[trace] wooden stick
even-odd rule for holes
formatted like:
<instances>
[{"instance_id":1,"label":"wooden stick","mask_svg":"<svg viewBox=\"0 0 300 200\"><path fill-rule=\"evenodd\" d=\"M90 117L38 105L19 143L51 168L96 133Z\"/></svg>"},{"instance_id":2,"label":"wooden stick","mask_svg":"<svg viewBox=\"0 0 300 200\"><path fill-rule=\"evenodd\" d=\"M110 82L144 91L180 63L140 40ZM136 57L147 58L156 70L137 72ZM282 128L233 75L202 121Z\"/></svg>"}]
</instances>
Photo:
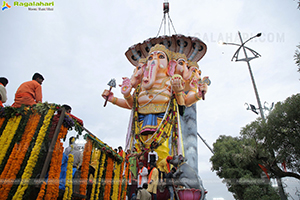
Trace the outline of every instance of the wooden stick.
<instances>
[{"instance_id":1,"label":"wooden stick","mask_svg":"<svg viewBox=\"0 0 300 200\"><path fill-rule=\"evenodd\" d=\"M52 156L52 155L56 141L58 137L60 130L61 127L64 119L65 113L65 109L66 108L62 107L61 114L57 125L48 151L45 162L42 169L40 177L40 182L44 181L44 179L48 170L49 166Z\"/></svg>"}]
</instances>

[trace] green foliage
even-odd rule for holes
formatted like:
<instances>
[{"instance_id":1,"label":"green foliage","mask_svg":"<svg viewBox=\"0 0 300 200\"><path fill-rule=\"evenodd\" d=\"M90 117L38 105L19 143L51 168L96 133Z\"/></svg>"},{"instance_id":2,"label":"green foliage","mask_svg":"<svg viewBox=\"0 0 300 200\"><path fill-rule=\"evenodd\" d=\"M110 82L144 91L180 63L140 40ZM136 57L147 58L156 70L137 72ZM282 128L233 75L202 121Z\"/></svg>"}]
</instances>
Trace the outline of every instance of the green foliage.
<instances>
[{"instance_id":1,"label":"green foliage","mask_svg":"<svg viewBox=\"0 0 300 200\"><path fill-rule=\"evenodd\" d=\"M264 173L258 164L263 165L267 170L270 177L293 177L300 180L300 129L300 94L290 96L283 102L278 102L265 121L260 118L242 128L240 137L220 136L214 144L214 150L215 154L210 159L213 165L212 170L216 172L219 177L225 179L229 191L233 193L236 199L278 199L276 192L271 188L269 183L264 182L260 177ZM287 167L287 172L283 170L282 163L285 162Z\"/></svg>"},{"instance_id":2,"label":"green foliage","mask_svg":"<svg viewBox=\"0 0 300 200\"><path fill-rule=\"evenodd\" d=\"M280 198L276 193L274 189L269 185L266 187L261 187L258 185L252 185L248 187L247 187L244 192L244 200L251 200L255 199L264 200L280 200Z\"/></svg>"},{"instance_id":3,"label":"green foliage","mask_svg":"<svg viewBox=\"0 0 300 200\"><path fill-rule=\"evenodd\" d=\"M299 147L300 139L300 94L292 96L288 98L283 102L278 102L275 106L274 110L270 113L267 119L267 122L264 128L265 141L264 144L266 144L270 152L272 149L276 154L276 159L279 163L284 161L287 163L287 167L299 173L300 173L300 163L298 162L300 159L300 145Z\"/></svg>"},{"instance_id":4,"label":"green foliage","mask_svg":"<svg viewBox=\"0 0 300 200\"><path fill-rule=\"evenodd\" d=\"M77 122L74 120L75 125L74 128L76 132L80 135L82 135L83 129L81 125Z\"/></svg>"},{"instance_id":5,"label":"green foliage","mask_svg":"<svg viewBox=\"0 0 300 200\"><path fill-rule=\"evenodd\" d=\"M298 72L300 72L300 50L299 52L300 48L300 45L297 46L298 49L296 49L294 57L295 62L298 67ZM300 2L299 0L299 4L298 8L300 9Z\"/></svg>"},{"instance_id":6,"label":"green foliage","mask_svg":"<svg viewBox=\"0 0 300 200\"><path fill-rule=\"evenodd\" d=\"M278 102L268 116L265 122L257 120L248 125L241 130L241 135L247 138L254 138L259 145L256 147L259 147L257 155L257 158L261 164L262 163L268 167L271 175L275 175L279 177L292 176L299 179L300 175L294 172L300 173L300 163L298 162L300 159L300 146L298 145L300 141L300 109L299 111L300 103L300 93L287 98L284 102ZM282 162L285 162L287 167L295 174L288 174L281 170L280 167Z\"/></svg>"},{"instance_id":7,"label":"green foliage","mask_svg":"<svg viewBox=\"0 0 300 200\"><path fill-rule=\"evenodd\" d=\"M257 199L262 199L263 196L274 196L273 200L274 199L280 199L276 193L270 186L269 181L261 178L262 171L258 165L258 162L255 157L257 153L256 148L257 145L254 139L243 137L234 137L221 135L214 144L214 154L210 160L213 163L212 170L216 172L219 177L224 179L229 191L233 193L234 197L237 199L246 199L246 194L250 197L247 199L252 199L250 193L256 189L255 187L258 186L260 191L257 195Z\"/></svg>"}]
</instances>

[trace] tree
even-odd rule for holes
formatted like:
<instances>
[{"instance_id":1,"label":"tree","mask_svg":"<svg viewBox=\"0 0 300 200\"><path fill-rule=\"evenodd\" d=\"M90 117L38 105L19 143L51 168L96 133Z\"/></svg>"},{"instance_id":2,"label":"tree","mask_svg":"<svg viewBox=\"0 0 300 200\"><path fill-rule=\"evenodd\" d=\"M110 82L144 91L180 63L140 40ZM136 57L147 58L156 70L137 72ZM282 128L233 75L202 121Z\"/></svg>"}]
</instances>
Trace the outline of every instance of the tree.
<instances>
[{"instance_id":1,"label":"tree","mask_svg":"<svg viewBox=\"0 0 300 200\"><path fill-rule=\"evenodd\" d=\"M232 192L235 199L241 199L246 200L251 199L255 196L256 199L280 199L276 192L270 185L269 181L261 178L262 172L255 157L256 153L256 144L254 139L242 137L234 137L221 135L214 144L214 154L210 160L213 163L212 170L215 171L220 178L224 178L229 191Z\"/></svg>"},{"instance_id":2,"label":"tree","mask_svg":"<svg viewBox=\"0 0 300 200\"><path fill-rule=\"evenodd\" d=\"M271 196L273 197L268 199L277 199L278 195L274 191L268 183L262 182L261 176L264 170L267 176L271 178L276 178L279 182L282 177L293 177L300 180L300 101L300 94L290 96L283 102L276 103L275 107L264 120L260 118L242 128L239 137L224 136L220 136L214 144L214 154L210 160L213 164L212 169L220 178L224 178L229 191L233 193L236 199L250 199L254 192L258 195L257 199L267 199ZM262 184L258 187L251 182L258 182ZM285 195L282 190L280 195Z\"/></svg>"},{"instance_id":3,"label":"tree","mask_svg":"<svg viewBox=\"0 0 300 200\"><path fill-rule=\"evenodd\" d=\"M297 46L298 49L296 49L294 57L295 62L298 67L298 72L300 72L300 50L299 52L300 48L300 45ZM299 3L299 8L300 6L300 1Z\"/></svg>"},{"instance_id":4,"label":"tree","mask_svg":"<svg viewBox=\"0 0 300 200\"><path fill-rule=\"evenodd\" d=\"M297 46L298 50L297 48L295 52L294 59L295 60L297 67L298 65L298 72L300 72L300 50L299 52L300 48L300 45ZM300 11L300 0L298 2L298 8Z\"/></svg>"},{"instance_id":5,"label":"tree","mask_svg":"<svg viewBox=\"0 0 300 200\"><path fill-rule=\"evenodd\" d=\"M265 122L261 120L256 120L242 129L241 135L247 138L254 138L260 149L256 150L260 152L256 156L258 162L266 167L271 176L280 178L287 177L293 177L300 180L300 133L300 94L290 96L283 102L278 102L268 116ZM281 166L286 165L286 169Z\"/></svg>"}]
</instances>

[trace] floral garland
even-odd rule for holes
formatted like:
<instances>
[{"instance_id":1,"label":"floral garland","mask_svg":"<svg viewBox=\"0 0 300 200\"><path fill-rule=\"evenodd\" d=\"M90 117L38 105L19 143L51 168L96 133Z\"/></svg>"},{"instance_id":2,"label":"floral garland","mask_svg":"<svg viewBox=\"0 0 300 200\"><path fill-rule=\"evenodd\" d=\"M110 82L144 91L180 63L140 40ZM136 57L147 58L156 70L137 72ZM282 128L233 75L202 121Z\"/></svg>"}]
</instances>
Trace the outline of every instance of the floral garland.
<instances>
[{"instance_id":1,"label":"floral garland","mask_svg":"<svg viewBox=\"0 0 300 200\"><path fill-rule=\"evenodd\" d=\"M8 117L3 117L4 120L1 126L0 127L0 138L3 133L4 129L5 129L8 122L10 118Z\"/></svg>"},{"instance_id":2,"label":"floral garland","mask_svg":"<svg viewBox=\"0 0 300 200\"><path fill-rule=\"evenodd\" d=\"M125 158L120 166L120 170L118 184L118 192L119 190L118 195L118 199L121 199L122 189L121 191L122 187L122 185L123 175L122 177L125 166L126 168L125 160Z\"/></svg>"},{"instance_id":3,"label":"floral garland","mask_svg":"<svg viewBox=\"0 0 300 200\"><path fill-rule=\"evenodd\" d=\"M119 189L120 177L120 173L122 165L122 164L123 163L119 164L116 162L113 164L115 165L114 168L114 177L112 185L113 185L113 190L111 198L113 200L118 200L118 195L119 197L118 193Z\"/></svg>"},{"instance_id":4,"label":"floral garland","mask_svg":"<svg viewBox=\"0 0 300 200\"><path fill-rule=\"evenodd\" d=\"M44 195L45 193L46 183L44 180L42 184L39 192L36 200L43 200Z\"/></svg>"},{"instance_id":5,"label":"floral garland","mask_svg":"<svg viewBox=\"0 0 300 200\"><path fill-rule=\"evenodd\" d=\"M102 179L103 173L105 169L104 167L106 160L107 157L105 153L102 152L101 162L100 165L99 170L99 174L97 180L98 186L97 184L96 195L96 199L98 199L100 192L100 187L102 184Z\"/></svg>"},{"instance_id":6,"label":"floral garland","mask_svg":"<svg viewBox=\"0 0 300 200\"><path fill-rule=\"evenodd\" d=\"M56 141L54 149L52 155L49 172L48 181L47 192L46 190L45 199L48 200L57 199L59 195L59 180L58 182L60 176L62 159L63 155L63 143L59 141L62 137L63 139L67 133L68 129L67 127L61 126L59 134Z\"/></svg>"},{"instance_id":7,"label":"floral garland","mask_svg":"<svg viewBox=\"0 0 300 200\"><path fill-rule=\"evenodd\" d=\"M95 154L96 155L92 156L96 161L96 165L94 177L92 188L91 196L90 199L93 200L94 200L94 197L97 183L98 177L99 166L101 162L101 160L99 160L101 155L101 151L97 150L94 150Z\"/></svg>"},{"instance_id":8,"label":"floral garland","mask_svg":"<svg viewBox=\"0 0 300 200\"><path fill-rule=\"evenodd\" d=\"M8 160L2 173L1 172L0 181L0 189L1 191L2 187L5 187L4 182L7 181L7 185L8 183L9 182L5 179L7 178L7 175L10 171L11 170L16 159L15 159L17 152L20 147L20 145L16 143L15 144ZM12 179L8 180L11 181L11 180Z\"/></svg>"},{"instance_id":9,"label":"floral garland","mask_svg":"<svg viewBox=\"0 0 300 200\"><path fill-rule=\"evenodd\" d=\"M51 120L52 117L55 111L53 108L51 109L49 109L44 119L43 125L42 126L40 130L35 144L32 150L26 166L23 174L21 178L21 181L16 193L14 194L13 199L14 200L21 199L24 193L28 186L29 180L31 176L33 169L36 164L38 157L38 155L40 152L42 144L48 128L50 124Z\"/></svg>"},{"instance_id":10,"label":"floral garland","mask_svg":"<svg viewBox=\"0 0 300 200\"><path fill-rule=\"evenodd\" d=\"M11 158L11 156L14 156L13 159L10 159L8 161L3 172L2 173L0 177L0 187L1 195L3 199L7 199L8 195L10 190L13 185L13 182L15 178L7 176L8 173L10 169L14 169L13 167L13 163L18 161L14 159L17 153L17 149L19 149L19 145L17 144L15 144L10 157Z\"/></svg>"},{"instance_id":11,"label":"floral garland","mask_svg":"<svg viewBox=\"0 0 300 200\"><path fill-rule=\"evenodd\" d=\"M112 180L114 164L113 159L110 157L108 157L107 162L106 172L105 181L104 198L104 200L110 200L111 192Z\"/></svg>"},{"instance_id":12,"label":"floral garland","mask_svg":"<svg viewBox=\"0 0 300 200\"><path fill-rule=\"evenodd\" d=\"M0 120L0 126L1 128L6 118L5 117L1 117Z\"/></svg>"},{"instance_id":13,"label":"floral garland","mask_svg":"<svg viewBox=\"0 0 300 200\"><path fill-rule=\"evenodd\" d=\"M6 199L11 188L13 184L11 184L13 180L15 180L16 177L20 169L26 153L35 132L35 131L40 119L40 115L36 114L32 114L29 119L26 126L25 131L19 144L16 143L12 151L5 167L0 177L0 180L4 180L4 183L0 181L0 189L2 193L1 194L4 199Z\"/></svg>"},{"instance_id":14,"label":"floral garland","mask_svg":"<svg viewBox=\"0 0 300 200\"><path fill-rule=\"evenodd\" d=\"M0 145L1 149L0 156L0 164L1 164L6 154L7 150L8 149L15 134L21 120L22 116L20 115L21 116L16 116L12 118L10 118L3 133L0 138Z\"/></svg>"},{"instance_id":15,"label":"floral garland","mask_svg":"<svg viewBox=\"0 0 300 200\"><path fill-rule=\"evenodd\" d=\"M67 169L66 177L65 190L63 198L63 200L71 200L73 191L72 185L72 181L73 177L72 176L73 170L73 166L74 158L72 154L69 154Z\"/></svg>"},{"instance_id":16,"label":"floral garland","mask_svg":"<svg viewBox=\"0 0 300 200\"><path fill-rule=\"evenodd\" d=\"M172 137L172 148L175 149L171 152L174 152L174 150L178 150L178 140L177 142L178 136L178 131L179 133L178 127L179 129L178 125L178 121L181 119L178 119L178 104L176 107L177 113L175 117L175 126L173 126ZM177 151L176 153L178 153Z\"/></svg>"},{"instance_id":17,"label":"floral garland","mask_svg":"<svg viewBox=\"0 0 300 200\"><path fill-rule=\"evenodd\" d=\"M130 169L129 171L130 165L128 161L126 164L125 173L125 177L122 182L122 188L121 192L122 190L122 195L120 199L126 200L127 189L128 185L128 179L130 171Z\"/></svg>"},{"instance_id":18,"label":"floral garland","mask_svg":"<svg viewBox=\"0 0 300 200\"><path fill-rule=\"evenodd\" d=\"M70 117L68 113L66 113L64 117L64 121L63 122L64 126L69 128L71 131L72 127L74 127L75 123L71 117Z\"/></svg>"},{"instance_id":19,"label":"floral garland","mask_svg":"<svg viewBox=\"0 0 300 200\"><path fill-rule=\"evenodd\" d=\"M8 197L8 199L12 199L17 190L20 183L20 181L27 165L33 149L35 145L40 131L47 113L45 114L40 115L40 119L34 131L34 135L32 137L27 149L24 149L20 151L24 151L25 155L22 163L19 170L16 175L15 181L9 192ZM38 171L40 171L42 163L40 162L40 158L41 156L45 157L44 153L45 151L43 147L44 147L48 133L48 129L41 145L41 149L39 153L37 154L38 158L34 167L31 174L31 177L36 177L38 173ZM30 179L28 183L28 189L27 187L25 194L24 192L23 199L26 194L29 194L31 189L36 188L32 185L34 184L34 179Z\"/></svg>"},{"instance_id":20,"label":"floral garland","mask_svg":"<svg viewBox=\"0 0 300 200\"><path fill-rule=\"evenodd\" d=\"M97 145L100 149L101 147L101 150L107 154L108 154L113 157L116 161L121 163L123 160L123 158L116 152L110 147L109 146L105 144L95 136L90 134L85 134L84 138L86 139L87 138L91 139L95 145Z\"/></svg>"},{"instance_id":21,"label":"floral garland","mask_svg":"<svg viewBox=\"0 0 300 200\"><path fill-rule=\"evenodd\" d=\"M92 141L89 139L87 139L87 142L86 142L83 154L83 158L82 165L80 181L80 186L79 191L81 195L86 195L87 182L89 169L89 165L91 156L92 146Z\"/></svg>"}]
</instances>

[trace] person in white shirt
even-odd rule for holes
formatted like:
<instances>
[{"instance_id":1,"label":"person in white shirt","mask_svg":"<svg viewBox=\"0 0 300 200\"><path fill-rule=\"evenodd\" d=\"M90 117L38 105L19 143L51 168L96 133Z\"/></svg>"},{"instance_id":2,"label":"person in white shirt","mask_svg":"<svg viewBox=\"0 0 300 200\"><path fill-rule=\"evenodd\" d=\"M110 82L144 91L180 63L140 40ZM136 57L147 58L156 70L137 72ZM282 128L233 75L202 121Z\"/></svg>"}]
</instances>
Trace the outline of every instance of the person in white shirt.
<instances>
[{"instance_id":1,"label":"person in white shirt","mask_svg":"<svg viewBox=\"0 0 300 200\"><path fill-rule=\"evenodd\" d=\"M151 163L153 164L157 164L156 163L158 159L158 155L157 152L155 152L153 147L150 147L150 151L151 150L148 154L148 163L150 167Z\"/></svg>"},{"instance_id":2,"label":"person in white shirt","mask_svg":"<svg viewBox=\"0 0 300 200\"><path fill-rule=\"evenodd\" d=\"M137 182L138 180L138 188L141 188L145 182L146 184L148 180L147 178L148 174L148 169L144 166L142 162L139 163L138 179Z\"/></svg>"},{"instance_id":3,"label":"person in white shirt","mask_svg":"<svg viewBox=\"0 0 300 200\"><path fill-rule=\"evenodd\" d=\"M6 88L5 88L8 83L8 79L7 79L4 77L0 77L0 107L3 107L3 102L4 104L7 100L7 93Z\"/></svg>"}]
</instances>

